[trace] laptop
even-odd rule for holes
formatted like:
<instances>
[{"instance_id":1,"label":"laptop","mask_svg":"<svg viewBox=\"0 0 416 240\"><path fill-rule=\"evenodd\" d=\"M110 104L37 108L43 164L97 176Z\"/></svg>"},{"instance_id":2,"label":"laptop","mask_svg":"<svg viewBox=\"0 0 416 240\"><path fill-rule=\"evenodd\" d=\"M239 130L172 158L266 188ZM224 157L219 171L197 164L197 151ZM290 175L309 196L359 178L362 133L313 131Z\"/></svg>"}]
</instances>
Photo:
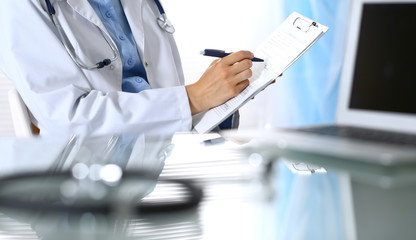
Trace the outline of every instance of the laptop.
<instances>
[{"instance_id":1,"label":"laptop","mask_svg":"<svg viewBox=\"0 0 416 240\"><path fill-rule=\"evenodd\" d=\"M283 129L261 133L238 133L242 135L257 137L269 143L273 142L281 147L304 151L338 156L385 165L396 165L412 163L416 163L416 70L416 43L415 39L416 29L416 0L353 0L352 4L343 72L341 78L337 110L336 123L332 125L303 127L295 129Z\"/></svg>"}]
</instances>

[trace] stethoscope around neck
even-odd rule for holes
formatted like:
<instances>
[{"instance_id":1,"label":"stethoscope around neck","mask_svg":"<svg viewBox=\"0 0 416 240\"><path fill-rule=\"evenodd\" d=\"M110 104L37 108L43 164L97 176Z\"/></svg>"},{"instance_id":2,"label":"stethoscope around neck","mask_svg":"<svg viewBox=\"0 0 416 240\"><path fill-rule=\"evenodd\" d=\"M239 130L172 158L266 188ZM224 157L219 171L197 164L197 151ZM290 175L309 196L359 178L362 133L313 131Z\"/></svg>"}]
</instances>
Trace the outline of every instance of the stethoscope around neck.
<instances>
[{"instance_id":1,"label":"stethoscope around neck","mask_svg":"<svg viewBox=\"0 0 416 240\"><path fill-rule=\"evenodd\" d=\"M72 46L68 39L68 38L61 26L56 16L56 12L54 7L50 1L51 0L45 0L46 5L48 13L52 21L58 32L59 37L66 50L71 58L78 67L83 69L90 70L100 69L111 64L113 62L118 59L119 54L117 48L101 29L97 27L100 31L103 37L111 49L114 57L105 59L89 67L80 60L71 46ZM156 19L158 26L163 30L168 33L172 34L175 32L175 28L168 19L164 10L159 0L154 0L157 7L159 11L159 15Z\"/></svg>"}]
</instances>

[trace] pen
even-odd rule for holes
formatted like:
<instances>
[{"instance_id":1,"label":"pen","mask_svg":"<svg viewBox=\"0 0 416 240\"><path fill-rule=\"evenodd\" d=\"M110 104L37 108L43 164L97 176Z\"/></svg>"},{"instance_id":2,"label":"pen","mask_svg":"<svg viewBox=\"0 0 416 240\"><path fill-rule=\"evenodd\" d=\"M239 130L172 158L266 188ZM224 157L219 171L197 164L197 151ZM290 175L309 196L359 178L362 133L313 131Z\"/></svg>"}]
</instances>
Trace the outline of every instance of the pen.
<instances>
[{"instance_id":1,"label":"pen","mask_svg":"<svg viewBox=\"0 0 416 240\"><path fill-rule=\"evenodd\" d=\"M216 138L205 140L202 142L203 145L208 146L214 145L218 144L223 143L225 142L225 138L221 137L218 137Z\"/></svg>"},{"instance_id":2,"label":"pen","mask_svg":"<svg viewBox=\"0 0 416 240\"><path fill-rule=\"evenodd\" d=\"M218 57L222 58L223 57L230 55L232 53L228 53L222 50L212 49L206 49L202 51L201 50L201 54L205 56ZM254 62L264 62L264 60L259 58L254 57L254 58L250 59Z\"/></svg>"}]
</instances>

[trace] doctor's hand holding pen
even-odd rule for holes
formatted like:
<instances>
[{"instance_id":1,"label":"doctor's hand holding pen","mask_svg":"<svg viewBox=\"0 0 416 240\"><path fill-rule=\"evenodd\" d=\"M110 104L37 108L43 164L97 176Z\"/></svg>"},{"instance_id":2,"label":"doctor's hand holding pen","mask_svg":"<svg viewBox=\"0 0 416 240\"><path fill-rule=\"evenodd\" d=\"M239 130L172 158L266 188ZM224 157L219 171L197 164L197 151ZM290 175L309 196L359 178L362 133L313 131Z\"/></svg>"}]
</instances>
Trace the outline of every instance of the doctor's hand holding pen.
<instances>
[{"instance_id":1,"label":"doctor's hand holding pen","mask_svg":"<svg viewBox=\"0 0 416 240\"><path fill-rule=\"evenodd\" d=\"M222 58L214 60L199 80L195 83L186 86L186 90L188 95L192 115L208 110L219 105L236 96L249 85L249 79L252 75L251 67L253 63L251 61L254 57L253 53L246 51L238 51Z\"/></svg>"}]
</instances>

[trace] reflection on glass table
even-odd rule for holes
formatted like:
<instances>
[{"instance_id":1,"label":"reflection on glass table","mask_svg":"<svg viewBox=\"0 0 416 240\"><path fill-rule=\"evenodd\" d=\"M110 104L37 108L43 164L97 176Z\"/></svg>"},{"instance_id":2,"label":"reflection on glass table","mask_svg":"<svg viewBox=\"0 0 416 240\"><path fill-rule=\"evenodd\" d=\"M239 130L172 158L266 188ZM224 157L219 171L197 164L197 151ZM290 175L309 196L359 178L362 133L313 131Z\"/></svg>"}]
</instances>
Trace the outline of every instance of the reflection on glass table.
<instances>
[{"instance_id":1,"label":"reflection on glass table","mask_svg":"<svg viewBox=\"0 0 416 240\"><path fill-rule=\"evenodd\" d=\"M279 194L285 196L279 200L277 231L280 239L349 239L353 240L370 239L415 239L416 233L414 226L416 219L416 210L414 206L416 199L416 155L404 162L397 164L386 164L380 159L369 160L357 158L335 152L321 152L313 148L301 148L285 143L282 137L277 138L272 134L254 138L242 149L247 155L258 154L270 159L279 159L281 164L278 174Z\"/></svg>"},{"instance_id":2,"label":"reflection on glass table","mask_svg":"<svg viewBox=\"0 0 416 240\"><path fill-rule=\"evenodd\" d=\"M235 144L220 141L213 144L205 144L204 140L217 138L217 135L195 135L179 134L174 136L152 137L127 135L81 139L74 137L70 139L0 139L0 150L3 154L0 175L0 238L31 239L228 239L232 238L247 239L273 239L273 208L274 190L270 180L272 173L269 164L262 159L244 157Z\"/></svg>"}]
</instances>

